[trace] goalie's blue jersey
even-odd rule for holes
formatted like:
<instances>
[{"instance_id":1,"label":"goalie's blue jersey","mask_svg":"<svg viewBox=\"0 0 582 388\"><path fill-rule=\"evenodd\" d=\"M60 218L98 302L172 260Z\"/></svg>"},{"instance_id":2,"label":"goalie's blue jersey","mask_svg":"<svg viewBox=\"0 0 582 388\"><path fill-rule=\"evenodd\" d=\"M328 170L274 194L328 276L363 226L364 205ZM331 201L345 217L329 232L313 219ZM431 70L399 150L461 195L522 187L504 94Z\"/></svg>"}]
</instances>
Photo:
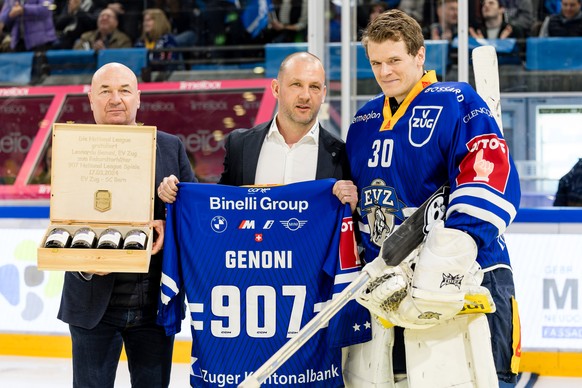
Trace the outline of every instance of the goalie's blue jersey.
<instances>
[{"instance_id":1,"label":"goalie's blue jersey","mask_svg":"<svg viewBox=\"0 0 582 388\"><path fill-rule=\"evenodd\" d=\"M418 82L393 115L384 94L379 95L368 102L356 113L348 132L346 147L354 182L359 190L360 200L358 208L361 219L360 228L366 250L366 262L377 256L382 242L415 208L419 206L443 184L449 181L451 188L445 226L467 231L476 241L479 248L478 261L483 268L510 264L503 234L516 215L520 198L519 179L506 142L486 104L468 84L455 82L436 82L435 72L430 71ZM443 210L436 207L429 216L433 217Z\"/></svg>"},{"instance_id":2,"label":"goalie's blue jersey","mask_svg":"<svg viewBox=\"0 0 582 388\"><path fill-rule=\"evenodd\" d=\"M168 207L165 240L161 298L158 320L169 334L179 331L183 304L181 294L185 291L191 318L192 346L191 385L195 387L218 387L239 385L248 374L256 370L332 299L334 294L341 292L359 273L361 267L357 254L349 205L342 205L332 193L334 180L329 179L269 187L239 187L209 184L180 183L176 202ZM369 340L371 336L369 312L352 300L348 305L267 380L263 386L337 387L343 385L341 365L341 347Z\"/></svg>"}]
</instances>

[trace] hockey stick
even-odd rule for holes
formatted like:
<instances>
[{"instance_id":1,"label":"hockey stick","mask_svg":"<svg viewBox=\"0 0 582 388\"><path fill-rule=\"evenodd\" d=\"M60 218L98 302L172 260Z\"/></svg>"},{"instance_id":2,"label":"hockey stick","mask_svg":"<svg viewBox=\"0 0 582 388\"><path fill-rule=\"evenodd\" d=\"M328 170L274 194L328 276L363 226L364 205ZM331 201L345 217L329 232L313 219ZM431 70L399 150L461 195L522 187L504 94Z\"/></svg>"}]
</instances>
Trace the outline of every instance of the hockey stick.
<instances>
[{"instance_id":1,"label":"hockey stick","mask_svg":"<svg viewBox=\"0 0 582 388\"><path fill-rule=\"evenodd\" d=\"M502 134L503 134L503 129L501 111L501 105L499 79L498 62L496 50L493 46L480 46L472 50L473 68L474 72L476 91L481 96L488 106L496 121Z\"/></svg>"},{"instance_id":2,"label":"hockey stick","mask_svg":"<svg viewBox=\"0 0 582 388\"><path fill-rule=\"evenodd\" d=\"M313 318L291 339L275 353L258 369L244 380L238 387L243 388L258 387L299 349L360 291L366 286L371 278L370 274L364 268L359 276L353 281ZM382 249L383 259L387 265L392 266L397 265L409 255L424 240L428 218L425 214L430 205L436 202L441 203L446 207L449 189L448 185L443 185L410 216L384 241Z\"/></svg>"}]
</instances>

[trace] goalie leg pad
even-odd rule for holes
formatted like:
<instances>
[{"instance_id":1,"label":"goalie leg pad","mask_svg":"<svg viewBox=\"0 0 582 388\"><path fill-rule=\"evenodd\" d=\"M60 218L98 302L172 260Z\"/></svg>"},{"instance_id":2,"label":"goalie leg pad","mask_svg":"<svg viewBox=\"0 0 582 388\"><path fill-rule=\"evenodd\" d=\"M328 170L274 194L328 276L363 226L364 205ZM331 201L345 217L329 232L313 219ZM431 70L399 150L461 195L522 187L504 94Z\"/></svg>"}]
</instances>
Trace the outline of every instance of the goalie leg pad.
<instances>
[{"instance_id":1,"label":"goalie leg pad","mask_svg":"<svg viewBox=\"0 0 582 388\"><path fill-rule=\"evenodd\" d=\"M350 388L366 387L375 388L394 388L395 386L392 363L392 350L394 343L394 328L387 329L374 320L372 322L372 340L365 343L348 346L342 349L342 357L343 375L345 387Z\"/></svg>"},{"instance_id":2,"label":"goalie leg pad","mask_svg":"<svg viewBox=\"0 0 582 388\"><path fill-rule=\"evenodd\" d=\"M482 314L469 314L455 317L442 324L433 326L425 330L408 329L404 330L408 380L410 388L444 388L448 387L463 388L487 388L499 386L493 358L489 328L486 316Z\"/></svg>"}]
</instances>

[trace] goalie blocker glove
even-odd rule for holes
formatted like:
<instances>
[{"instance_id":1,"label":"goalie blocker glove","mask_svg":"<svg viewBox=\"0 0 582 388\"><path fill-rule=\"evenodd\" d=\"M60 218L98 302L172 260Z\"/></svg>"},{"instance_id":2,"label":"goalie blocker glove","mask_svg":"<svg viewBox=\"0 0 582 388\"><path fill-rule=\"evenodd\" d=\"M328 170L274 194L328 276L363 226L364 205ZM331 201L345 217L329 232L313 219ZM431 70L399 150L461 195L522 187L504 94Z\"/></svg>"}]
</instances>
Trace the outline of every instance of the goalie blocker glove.
<instances>
[{"instance_id":1,"label":"goalie blocker glove","mask_svg":"<svg viewBox=\"0 0 582 388\"><path fill-rule=\"evenodd\" d=\"M385 320L395 325L407 328L424 329L452 318L463 309L466 293L490 295L485 287L480 286L483 275L480 267L476 261L477 247L472 237L465 232L444 227L444 223L440 221L433 226L428 234L425 242L398 266L389 267L384 264L381 251L378 258L364 268L371 276L370 285L357 296L357 301L379 317L381 322L387 327Z\"/></svg>"}]
</instances>

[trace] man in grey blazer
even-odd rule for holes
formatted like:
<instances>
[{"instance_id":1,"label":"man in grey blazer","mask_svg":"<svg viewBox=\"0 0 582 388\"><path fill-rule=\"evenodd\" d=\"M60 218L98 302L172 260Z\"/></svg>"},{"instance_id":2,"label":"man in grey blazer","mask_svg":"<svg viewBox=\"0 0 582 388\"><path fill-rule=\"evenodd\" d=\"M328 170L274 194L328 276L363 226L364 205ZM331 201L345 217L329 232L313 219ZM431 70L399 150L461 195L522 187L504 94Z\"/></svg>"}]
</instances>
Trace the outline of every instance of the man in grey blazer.
<instances>
[{"instance_id":1,"label":"man in grey blazer","mask_svg":"<svg viewBox=\"0 0 582 388\"><path fill-rule=\"evenodd\" d=\"M160 292L163 234L165 215L165 204L156 198L154 205L154 236L158 236L153 242L151 263L148 274L120 273L84 273L66 272L58 318L69 324L72 341L73 365L73 387L113 387L118 363L123 344L127 355L132 387L165 387L169 386L174 336L165 336L164 329L156 324L157 304ZM136 117L140 102L140 95L135 74L123 64L111 63L103 66L94 74L88 95L96 124L136 125ZM155 186L159 184L163 177L173 174L183 181L192 183L196 180L183 145L177 137L157 130Z\"/></svg>"},{"instance_id":2,"label":"man in grey blazer","mask_svg":"<svg viewBox=\"0 0 582 388\"><path fill-rule=\"evenodd\" d=\"M349 203L354 211L357 203L357 189L350 180L349 166L346 157L344 142L323 128L319 123L317 116L326 95L325 72L320 60L315 56L305 51L289 55L281 64L277 78L272 81L271 90L278 103L278 112L270 122L260 124L250 129L237 129L228 135L225 146L224 168L219 183L231 185L274 184L284 184L317 179L334 178L338 179L333 188L333 193L344 203ZM158 189L158 196L165 202L170 203L174 202L177 191L178 178L172 175L164 178Z\"/></svg>"}]
</instances>

